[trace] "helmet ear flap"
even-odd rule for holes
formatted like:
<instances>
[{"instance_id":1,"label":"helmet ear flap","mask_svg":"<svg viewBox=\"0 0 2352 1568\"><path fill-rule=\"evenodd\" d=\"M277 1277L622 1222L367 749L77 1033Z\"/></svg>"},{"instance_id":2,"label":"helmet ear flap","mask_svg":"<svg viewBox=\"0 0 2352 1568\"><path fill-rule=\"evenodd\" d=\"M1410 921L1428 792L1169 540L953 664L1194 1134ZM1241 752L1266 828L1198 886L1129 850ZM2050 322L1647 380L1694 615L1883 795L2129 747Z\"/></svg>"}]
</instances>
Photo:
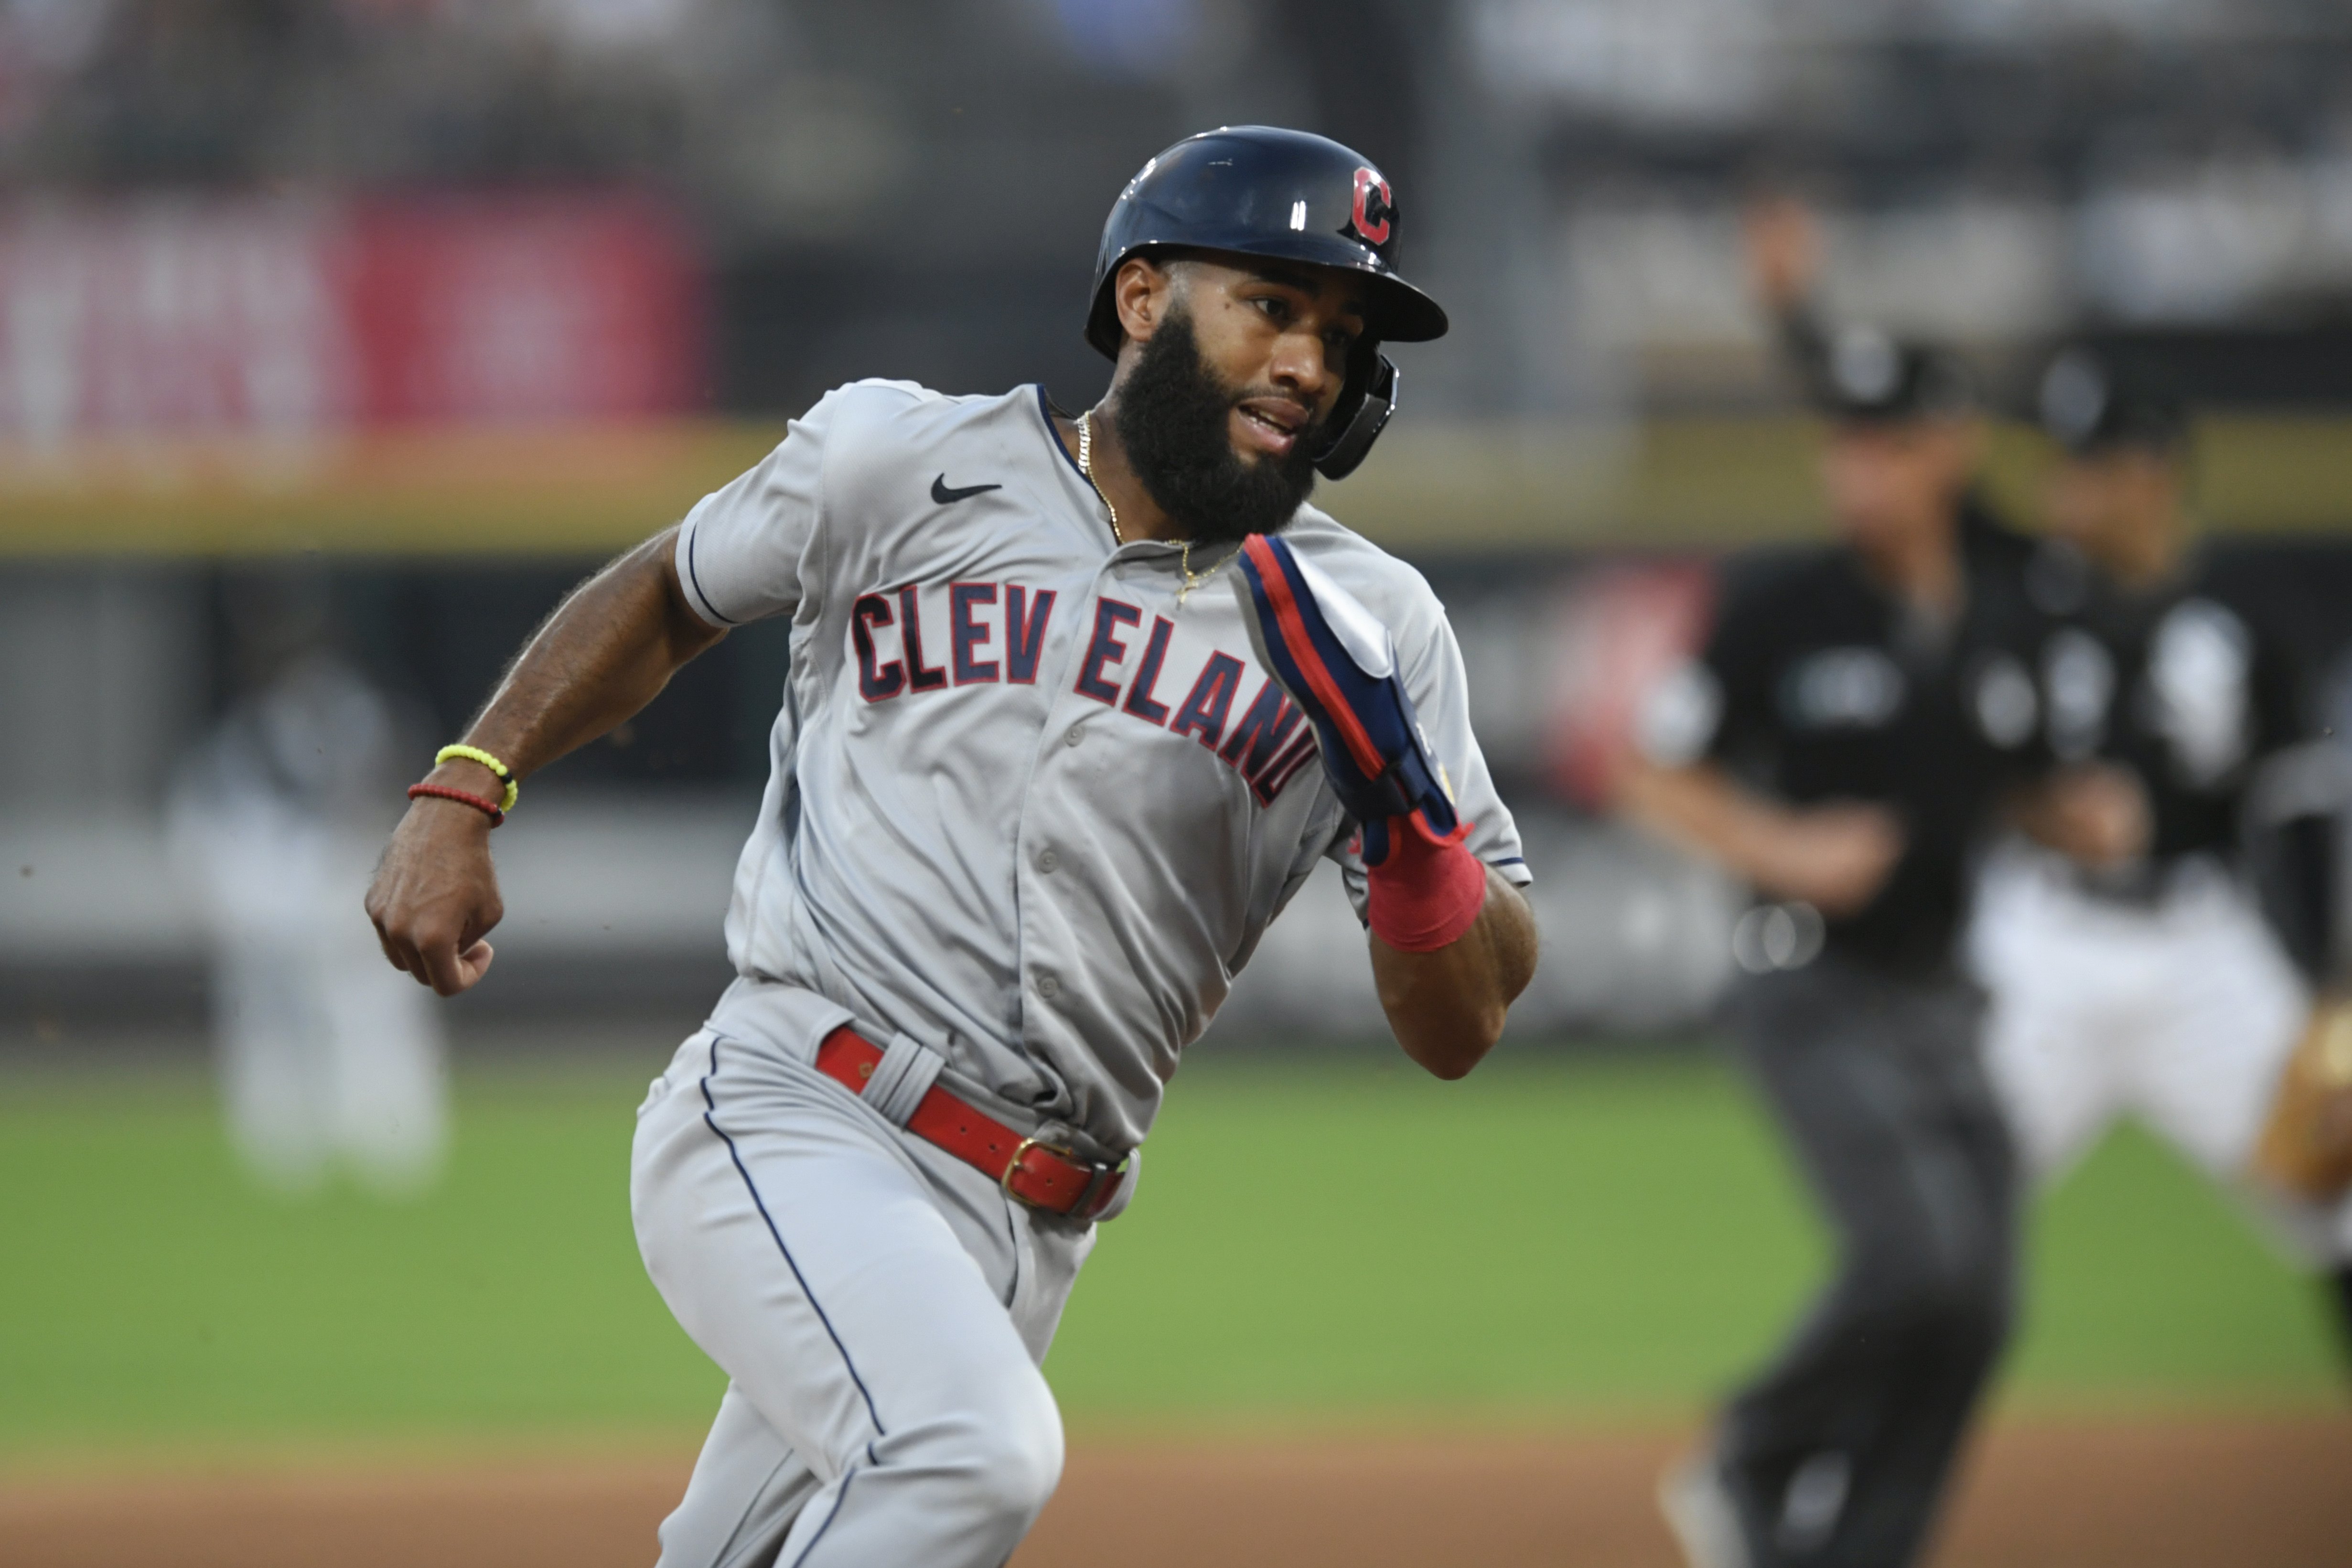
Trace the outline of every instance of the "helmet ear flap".
<instances>
[{"instance_id":1,"label":"helmet ear flap","mask_svg":"<svg viewBox=\"0 0 2352 1568\"><path fill-rule=\"evenodd\" d=\"M1360 466L1396 408L1400 374L1394 363L1383 353L1369 348L1360 355L1360 366L1351 375L1332 416L1338 434L1312 461L1319 475L1335 481L1346 478Z\"/></svg>"},{"instance_id":2,"label":"helmet ear flap","mask_svg":"<svg viewBox=\"0 0 2352 1568\"><path fill-rule=\"evenodd\" d=\"M1106 278L1097 287L1085 331L1086 342L1107 358L1116 360L1123 335L1112 300L1111 279Z\"/></svg>"}]
</instances>

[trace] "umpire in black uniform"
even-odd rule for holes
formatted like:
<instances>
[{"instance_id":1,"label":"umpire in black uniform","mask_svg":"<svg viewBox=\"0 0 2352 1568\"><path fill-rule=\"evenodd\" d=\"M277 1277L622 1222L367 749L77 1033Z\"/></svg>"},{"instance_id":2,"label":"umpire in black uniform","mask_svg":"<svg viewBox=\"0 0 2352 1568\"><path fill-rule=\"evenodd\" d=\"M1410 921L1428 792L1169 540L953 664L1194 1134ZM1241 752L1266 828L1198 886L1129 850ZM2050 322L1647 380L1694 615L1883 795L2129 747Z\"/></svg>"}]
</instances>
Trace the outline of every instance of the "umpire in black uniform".
<instances>
[{"instance_id":1,"label":"umpire in black uniform","mask_svg":"<svg viewBox=\"0 0 2352 1568\"><path fill-rule=\"evenodd\" d=\"M1642 717L1641 755L1622 784L1621 804L1631 815L1722 862L1771 900L1744 922L1731 1023L1746 1060L1793 1143L1840 1244L1836 1275L1774 1363L1727 1404L1711 1449L1668 1476L1661 1500L1696 1568L1894 1568L1917 1556L1967 1420L2008 1336L2019 1206L2011 1144L1978 1054L1983 1000L1957 963L1971 853L2012 790L2039 773L2040 702L2029 663L2036 621L2023 594L2024 541L1996 525L1971 499L1980 432L1957 368L1938 354L1854 327L1822 339L1809 378L1830 422L1822 470L1839 542L1758 560L1730 574L1705 654L1660 684Z\"/></svg>"}]
</instances>

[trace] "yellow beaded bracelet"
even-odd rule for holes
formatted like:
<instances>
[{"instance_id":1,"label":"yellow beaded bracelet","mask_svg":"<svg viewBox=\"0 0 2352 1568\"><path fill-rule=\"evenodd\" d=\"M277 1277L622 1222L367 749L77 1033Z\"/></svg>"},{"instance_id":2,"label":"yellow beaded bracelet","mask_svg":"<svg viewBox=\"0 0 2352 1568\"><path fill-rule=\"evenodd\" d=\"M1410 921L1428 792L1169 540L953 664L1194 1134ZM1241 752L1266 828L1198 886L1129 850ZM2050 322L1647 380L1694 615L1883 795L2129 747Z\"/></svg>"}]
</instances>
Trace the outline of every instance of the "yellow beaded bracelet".
<instances>
[{"instance_id":1,"label":"yellow beaded bracelet","mask_svg":"<svg viewBox=\"0 0 2352 1568\"><path fill-rule=\"evenodd\" d=\"M519 786L507 765L487 752L467 744L453 744L443 747L435 756L436 767L456 759L474 762L490 770L505 785L500 806L502 813L513 811L519 794Z\"/></svg>"}]
</instances>

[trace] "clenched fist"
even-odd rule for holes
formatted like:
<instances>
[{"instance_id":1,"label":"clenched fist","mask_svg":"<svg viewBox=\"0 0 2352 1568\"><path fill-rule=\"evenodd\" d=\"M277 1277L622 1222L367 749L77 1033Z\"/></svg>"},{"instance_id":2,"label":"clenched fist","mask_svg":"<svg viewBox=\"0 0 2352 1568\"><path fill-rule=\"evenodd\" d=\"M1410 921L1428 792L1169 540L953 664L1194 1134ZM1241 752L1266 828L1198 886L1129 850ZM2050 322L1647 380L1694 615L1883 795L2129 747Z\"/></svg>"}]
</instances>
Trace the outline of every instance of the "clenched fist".
<instances>
[{"instance_id":1,"label":"clenched fist","mask_svg":"<svg viewBox=\"0 0 2352 1568\"><path fill-rule=\"evenodd\" d=\"M425 796L415 801L394 834L364 901L388 961L444 996L455 995L473 986L486 973L495 953L484 937L502 918L503 907L488 844L490 824L483 813L461 804Z\"/></svg>"}]
</instances>

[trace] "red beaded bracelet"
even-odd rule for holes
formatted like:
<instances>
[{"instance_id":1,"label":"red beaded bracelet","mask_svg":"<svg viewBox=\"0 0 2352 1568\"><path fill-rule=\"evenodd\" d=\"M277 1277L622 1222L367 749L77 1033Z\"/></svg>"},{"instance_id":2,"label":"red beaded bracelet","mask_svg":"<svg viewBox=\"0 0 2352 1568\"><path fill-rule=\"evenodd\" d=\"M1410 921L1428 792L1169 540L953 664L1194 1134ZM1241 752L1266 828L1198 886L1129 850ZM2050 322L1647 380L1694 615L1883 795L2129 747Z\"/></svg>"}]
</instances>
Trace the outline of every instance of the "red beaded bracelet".
<instances>
[{"instance_id":1,"label":"red beaded bracelet","mask_svg":"<svg viewBox=\"0 0 2352 1568\"><path fill-rule=\"evenodd\" d=\"M409 785L405 794L412 801L421 796L428 796L448 800L470 805L487 814L493 830L503 823L506 814L499 805L485 797L454 788L425 783Z\"/></svg>"}]
</instances>

